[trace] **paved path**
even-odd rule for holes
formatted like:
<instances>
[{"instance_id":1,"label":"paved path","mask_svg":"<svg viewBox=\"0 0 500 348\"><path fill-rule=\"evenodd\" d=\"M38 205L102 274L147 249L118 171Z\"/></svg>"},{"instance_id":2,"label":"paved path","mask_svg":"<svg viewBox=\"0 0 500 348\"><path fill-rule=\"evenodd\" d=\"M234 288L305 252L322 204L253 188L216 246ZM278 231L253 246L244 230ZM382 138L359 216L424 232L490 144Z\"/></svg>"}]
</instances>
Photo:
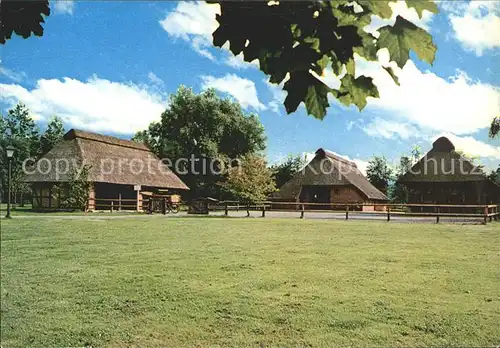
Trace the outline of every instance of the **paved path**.
<instances>
[{"instance_id":1,"label":"paved path","mask_svg":"<svg viewBox=\"0 0 500 348\"><path fill-rule=\"evenodd\" d=\"M139 214L135 213L131 214L119 213L114 214L106 213L91 213L83 215L77 215L50 213L25 214L17 215L13 214L13 219L43 219L66 220L100 220L123 219L133 218L146 219L171 218L178 218L182 217L189 218L199 218L205 216L195 215L189 215L185 212L180 212L177 214L169 214L165 215L159 214ZM345 220L345 213L341 212L328 212L330 213L305 211L305 219ZM436 217L415 217L397 216L391 215L391 222L418 223L436 223ZM351 212L349 214L349 221L364 221L371 220L386 221L388 217L384 214L372 214L366 213L358 214ZM286 212L280 212L266 211L266 218L300 219L300 211ZM439 222L456 223L483 223L483 218L463 218L441 217ZM246 218L246 211L229 211L229 218ZM210 212L209 216L216 217L224 217L224 211ZM261 218L261 212L250 211L250 218ZM1 218L4 218L2 213Z\"/></svg>"}]
</instances>

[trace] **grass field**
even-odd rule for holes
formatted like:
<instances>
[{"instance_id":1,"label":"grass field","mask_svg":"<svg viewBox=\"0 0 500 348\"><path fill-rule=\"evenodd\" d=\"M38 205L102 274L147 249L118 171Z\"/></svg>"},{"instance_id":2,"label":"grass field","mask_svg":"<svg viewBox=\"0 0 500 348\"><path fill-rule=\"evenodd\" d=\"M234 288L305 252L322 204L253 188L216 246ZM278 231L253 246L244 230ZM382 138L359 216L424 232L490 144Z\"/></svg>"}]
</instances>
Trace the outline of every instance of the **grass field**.
<instances>
[{"instance_id":1,"label":"grass field","mask_svg":"<svg viewBox=\"0 0 500 348\"><path fill-rule=\"evenodd\" d=\"M421 225L372 222L278 219L184 218L166 219L159 216L148 219L87 220L21 219L1 220L1 342L3 348L13 347L86 346L196 347L219 346L235 347L310 346L317 347L354 345L385 346L495 345L500 343L500 255L500 224L476 225Z\"/></svg>"}]
</instances>

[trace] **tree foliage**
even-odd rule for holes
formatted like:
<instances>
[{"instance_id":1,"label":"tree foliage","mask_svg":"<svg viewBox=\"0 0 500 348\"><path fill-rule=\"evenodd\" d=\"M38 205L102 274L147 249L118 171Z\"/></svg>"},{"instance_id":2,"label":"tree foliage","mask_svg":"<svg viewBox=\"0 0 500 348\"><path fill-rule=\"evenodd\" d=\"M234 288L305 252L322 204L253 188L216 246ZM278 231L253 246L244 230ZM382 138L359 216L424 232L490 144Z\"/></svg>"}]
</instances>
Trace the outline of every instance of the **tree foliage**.
<instances>
[{"instance_id":1,"label":"tree foliage","mask_svg":"<svg viewBox=\"0 0 500 348\"><path fill-rule=\"evenodd\" d=\"M0 44L5 44L7 40L12 37L12 33L16 33L24 38L28 38L33 34L37 36L42 36L44 29L41 24L45 22L44 17L50 15L49 0L31 0L27 1L17 0L4 0L0 2Z\"/></svg>"},{"instance_id":2,"label":"tree foliage","mask_svg":"<svg viewBox=\"0 0 500 348\"><path fill-rule=\"evenodd\" d=\"M299 155L294 157L290 155L285 162L271 166L271 169L273 173L273 177L275 182L276 188L280 188L287 182L299 171L306 165L305 159Z\"/></svg>"},{"instance_id":3,"label":"tree foliage","mask_svg":"<svg viewBox=\"0 0 500 348\"><path fill-rule=\"evenodd\" d=\"M493 181L499 185L500 185L500 164L499 164L497 169L492 171L489 175L488 177Z\"/></svg>"},{"instance_id":4,"label":"tree foliage","mask_svg":"<svg viewBox=\"0 0 500 348\"><path fill-rule=\"evenodd\" d=\"M393 170L389 166L385 157L376 156L369 161L367 168L367 178L376 188L382 192L387 195L388 191L389 185L393 178Z\"/></svg>"},{"instance_id":5,"label":"tree foliage","mask_svg":"<svg viewBox=\"0 0 500 348\"><path fill-rule=\"evenodd\" d=\"M414 51L419 58L429 64L433 64L436 48L429 33L399 15L393 25L385 26L379 29L380 34L378 38L362 29L376 16L386 19L392 17L392 11L387 0L341 1L281 1L277 2L253 1L207 1L211 3L220 3L221 14L216 16L219 26L213 34L213 44L219 48L229 42L229 48L234 55L242 54L245 61L250 62L257 59L260 65L260 70L269 76L269 82L276 84L284 84L283 89L288 93L284 103L287 113L293 113L302 101L305 105L308 113L321 119L326 115L329 93L346 105L355 105L361 110L366 106L366 97L378 97L378 91L371 78L362 75L356 76L354 53L370 61L377 61L377 53L380 49L387 48L392 59L401 69L409 58L410 51ZM406 0L407 5L414 8L421 18L424 10L437 13L437 6L433 1L421 0ZM329 87L317 78L328 68L341 78L341 87L337 90ZM394 78L396 77L390 68L386 70Z\"/></svg>"},{"instance_id":6,"label":"tree foliage","mask_svg":"<svg viewBox=\"0 0 500 348\"><path fill-rule=\"evenodd\" d=\"M490 138L494 138L498 136L500 133L500 116L496 117L495 117L492 122L490 127L489 134Z\"/></svg>"},{"instance_id":7,"label":"tree foliage","mask_svg":"<svg viewBox=\"0 0 500 348\"><path fill-rule=\"evenodd\" d=\"M56 143L60 141L65 133L64 125L62 121L59 117L55 116L49 120L45 132L41 135L40 140L40 155L43 155L52 149Z\"/></svg>"},{"instance_id":8,"label":"tree foliage","mask_svg":"<svg viewBox=\"0 0 500 348\"><path fill-rule=\"evenodd\" d=\"M202 195L219 196L220 186L216 183L222 180L221 176L205 166L215 159L223 160L240 158L245 155L258 152L265 148L266 139L264 133L264 129L257 115L244 113L239 104L231 100L218 97L214 90L208 90L200 94L196 94L190 89L181 86L176 93L171 95L169 105L161 117L161 121L152 123L147 130L135 134L134 140L144 142L161 158L169 159L173 163L180 159L198 159L194 166L197 174L193 172L191 162L187 168L171 167L191 189L191 195Z\"/></svg>"},{"instance_id":9,"label":"tree foliage","mask_svg":"<svg viewBox=\"0 0 500 348\"><path fill-rule=\"evenodd\" d=\"M419 147L415 146L409 155L404 155L400 157L400 163L396 168L395 179L394 183L390 191L390 197L393 202L398 203L407 203L408 195L407 188L399 180L419 161L421 156L421 152Z\"/></svg>"},{"instance_id":10,"label":"tree foliage","mask_svg":"<svg viewBox=\"0 0 500 348\"><path fill-rule=\"evenodd\" d=\"M255 202L265 200L268 195L273 192L276 188L271 169L267 167L266 163L263 157L253 154L247 154L240 159L240 164L229 169L227 175L225 182L220 183L225 192L229 193L231 198L240 200L244 202Z\"/></svg>"},{"instance_id":11,"label":"tree foliage","mask_svg":"<svg viewBox=\"0 0 500 348\"><path fill-rule=\"evenodd\" d=\"M22 169L22 165L25 160L29 158L37 158L39 153L40 135L39 130L34 121L31 117L28 109L24 104L20 103L8 111L7 115L2 115L0 122L0 144L3 148L0 157L0 163L2 183L2 192L7 192L8 160L5 149L9 145L15 147L14 156L12 159L12 191L26 193L30 191L28 185L22 181L24 176Z\"/></svg>"},{"instance_id":12,"label":"tree foliage","mask_svg":"<svg viewBox=\"0 0 500 348\"><path fill-rule=\"evenodd\" d=\"M64 183L54 188L60 200L60 204L62 208L74 210L85 210L87 206L89 197L89 191L91 183L88 180L89 173L91 168L89 165L83 165L80 170L73 168L70 174L70 178L68 183Z\"/></svg>"}]
</instances>

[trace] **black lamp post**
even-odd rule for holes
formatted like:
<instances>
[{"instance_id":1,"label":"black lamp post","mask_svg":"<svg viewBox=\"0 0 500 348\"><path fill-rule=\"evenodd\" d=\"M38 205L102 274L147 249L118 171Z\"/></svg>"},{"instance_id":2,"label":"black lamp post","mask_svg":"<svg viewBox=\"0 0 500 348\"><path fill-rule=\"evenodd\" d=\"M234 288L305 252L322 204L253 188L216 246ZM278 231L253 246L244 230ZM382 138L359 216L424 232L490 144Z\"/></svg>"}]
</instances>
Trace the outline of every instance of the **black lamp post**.
<instances>
[{"instance_id":1,"label":"black lamp post","mask_svg":"<svg viewBox=\"0 0 500 348\"><path fill-rule=\"evenodd\" d=\"M8 166L8 192L7 213L5 217L6 218L11 218L11 179L11 168L12 158L14 154L15 149L13 146L9 145L6 149L6 153L8 158L9 163Z\"/></svg>"}]
</instances>

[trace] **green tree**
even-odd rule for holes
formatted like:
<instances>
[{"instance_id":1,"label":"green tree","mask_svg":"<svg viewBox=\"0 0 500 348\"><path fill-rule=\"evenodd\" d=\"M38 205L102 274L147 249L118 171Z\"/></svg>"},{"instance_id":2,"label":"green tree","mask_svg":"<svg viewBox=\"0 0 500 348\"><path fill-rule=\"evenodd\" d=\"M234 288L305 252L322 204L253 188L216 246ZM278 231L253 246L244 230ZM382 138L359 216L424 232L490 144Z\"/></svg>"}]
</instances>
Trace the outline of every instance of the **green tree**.
<instances>
[{"instance_id":1,"label":"green tree","mask_svg":"<svg viewBox=\"0 0 500 348\"><path fill-rule=\"evenodd\" d=\"M74 210L85 210L88 203L90 184L88 177L91 167L85 164L80 171L73 169L70 175L69 182L58 187L58 193L60 200L61 207Z\"/></svg>"},{"instance_id":2,"label":"green tree","mask_svg":"<svg viewBox=\"0 0 500 348\"><path fill-rule=\"evenodd\" d=\"M40 140L40 156L43 155L52 149L55 144L63 138L65 131L62 120L59 117L55 116L49 120L45 132L41 135Z\"/></svg>"},{"instance_id":3,"label":"green tree","mask_svg":"<svg viewBox=\"0 0 500 348\"><path fill-rule=\"evenodd\" d=\"M247 154L256 153L265 149L266 140L263 127L257 115L244 113L239 104L229 99L222 99L211 89L196 95L192 90L181 86L175 94L171 95L169 105L161 117L161 121L152 123L147 130L137 133L133 140L144 142L161 158L168 159L174 172L191 188L190 196L202 195L219 196L220 186L216 184L224 178L218 174L219 166L215 164L212 169L210 163L216 163L217 158L222 161L239 158Z\"/></svg>"},{"instance_id":4,"label":"green tree","mask_svg":"<svg viewBox=\"0 0 500 348\"><path fill-rule=\"evenodd\" d=\"M492 171L488 177L493 181L500 185L500 164L499 164L497 169Z\"/></svg>"},{"instance_id":5,"label":"green tree","mask_svg":"<svg viewBox=\"0 0 500 348\"><path fill-rule=\"evenodd\" d=\"M7 40L11 38L13 32L25 38L29 37L33 34L38 36L42 36L44 30L41 24L45 22L44 17L50 15L49 0L30 0L26 1L18 0L5 0L0 2L0 44L5 44Z\"/></svg>"},{"instance_id":6,"label":"green tree","mask_svg":"<svg viewBox=\"0 0 500 348\"><path fill-rule=\"evenodd\" d=\"M290 155L285 162L271 166L271 168L276 187L279 188L283 186L287 182L299 171L306 165L305 161L303 157L299 155L294 157Z\"/></svg>"},{"instance_id":7,"label":"green tree","mask_svg":"<svg viewBox=\"0 0 500 348\"><path fill-rule=\"evenodd\" d=\"M373 15L386 19L392 16L390 1L378 0L350 1L282 1L271 3L264 1L207 1L211 3L220 3L221 14L216 16L219 26L213 34L213 45L221 47L229 42L229 48L234 55L242 54L245 61L250 62L258 59L260 66L260 70L267 74L271 83L278 84L284 83L283 89L288 93L284 103L287 113L293 113L303 101L308 113L321 119L325 116L328 104L328 94L346 105L356 105L361 111L365 106L367 97L379 97L378 91L371 78L363 75L356 77L355 68L354 53L370 61L378 61L377 52L386 47L392 59L401 69L409 59L410 51L414 52L418 58L430 64L434 61L436 49L430 34L401 16L397 17L394 24L380 28L378 37L364 31L364 27L371 23ZM423 17L423 10L438 13L437 5L432 1L422 0L406 0L407 6L415 9L419 16ZM342 78L340 89L331 89L316 77L322 75L327 68L331 68L334 74ZM391 67L386 67L388 74L398 83L397 77Z\"/></svg>"},{"instance_id":8,"label":"green tree","mask_svg":"<svg viewBox=\"0 0 500 348\"><path fill-rule=\"evenodd\" d=\"M269 194L276 190L276 188L271 169L267 167L266 163L263 157L253 154L247 154L241 158L239 165L229 168L225 182L220 183L224 190L229 194L231 198L240 200L244 202L255 202L265 200Z\"/></svg>"},{"instance_id":9,"label":"green tree","mask_svg":"<svg viewBox=\"0 0 500 348\"><path fill-rule=\"evenodd\" d=\"M421 154L419 146L415 146L409 155L404 155L400 157L400 162L396 169L396 177L394 182L392 186L389 191L389 195L392 201L396 203L407 203L407 199L408 195L406 187L399 180L420 160Z\"/></svg>"},{"instance_id":10,"label":"green tree","mask_svg":"<svg viewBox=\"0 0 500 348\"><path fill-rule=\"evenodd\" d=\"M490 138L494 138L498 136L500 133L500 115L499 117L495 117L492 121L490 128L489 133Z\"/></svg>"},{"instance_id":11,"label":"green tree","mask_svg":"<svg viewBox=\"0 0 500 348\"><path fill-rule=\"evenodd\" d=\"M385 157L376 156L368 162L367 171L367 178L376 188L382 192L387 195L388 191L389 185L393 179L393 170L389 166Z\"/></svg>"},{"instance_id":12,"label":"green tree","mask_svg":"<svg viewBox=\"0 0 500 348\"><path fill-rule=\"evenodd\" d=\"M25 160L31 158L35 158L38 156L40 139L39 131L27 108L24 104L20 103L13 108L9 110L6 116L2 116L0 122L0 145L4 148L10 145L14 146L15 150L12 162L12 191L14 196L18 193L25 194L30 192L29 185L23 181L24 175L22 169L22 165ZM0 156L0 163L2 183L2 193L7 192L8 159L4 150Z\"/></svg>"}]
</instances>

